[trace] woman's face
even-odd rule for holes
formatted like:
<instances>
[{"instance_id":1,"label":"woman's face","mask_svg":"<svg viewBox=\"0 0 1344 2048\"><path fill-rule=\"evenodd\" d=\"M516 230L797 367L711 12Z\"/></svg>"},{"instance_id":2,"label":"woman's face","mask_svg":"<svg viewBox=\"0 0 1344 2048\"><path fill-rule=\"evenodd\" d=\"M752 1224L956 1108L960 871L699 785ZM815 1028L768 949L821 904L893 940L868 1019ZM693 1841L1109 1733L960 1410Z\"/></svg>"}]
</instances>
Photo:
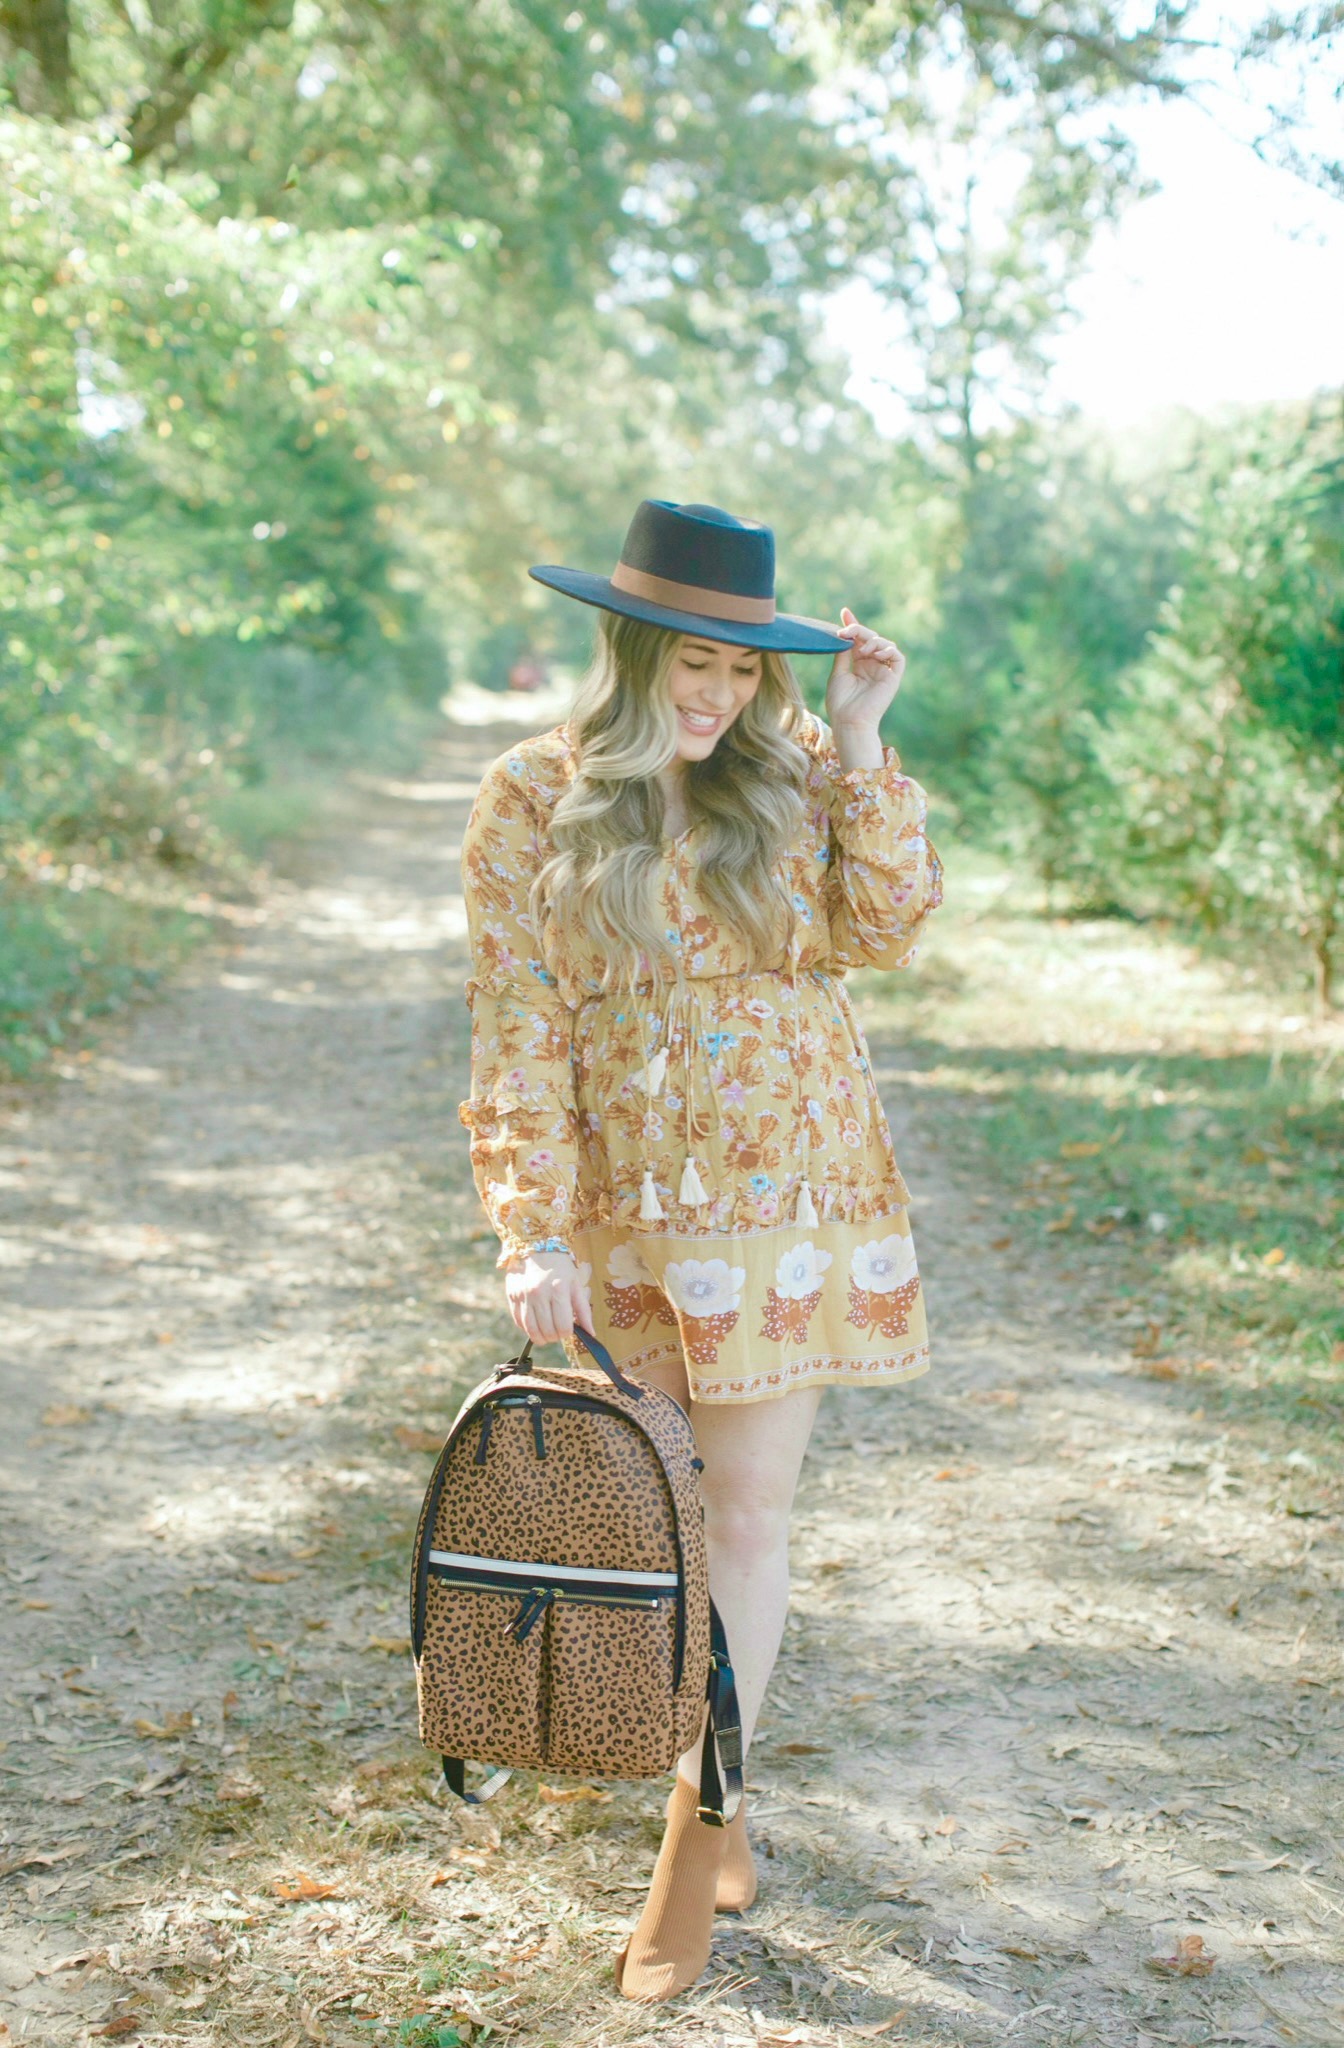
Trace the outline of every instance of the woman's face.
<instances>
[{"instance_id":1,"label":"woman's face","mask_svg":"<svg viewBox=\"0 0 1344 2048\"><path fill-rule=\"evenodd\" d=\"M708 757L721 734L758 690L762 676L761 650L687 636L682 636L670 674L670 696L677 715L678 759L694 760Z\"/></svg>"}]
</instances>

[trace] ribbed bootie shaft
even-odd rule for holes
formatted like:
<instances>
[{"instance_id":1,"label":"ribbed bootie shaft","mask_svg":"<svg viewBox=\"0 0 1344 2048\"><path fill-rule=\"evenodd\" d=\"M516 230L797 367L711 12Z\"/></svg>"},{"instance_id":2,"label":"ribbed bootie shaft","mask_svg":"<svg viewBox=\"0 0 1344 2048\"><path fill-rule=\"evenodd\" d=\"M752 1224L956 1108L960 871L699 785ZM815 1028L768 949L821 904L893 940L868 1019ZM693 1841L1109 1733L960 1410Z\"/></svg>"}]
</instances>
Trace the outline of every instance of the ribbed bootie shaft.
<instances>
[{"instance_id":1,"label":"ribbed bootie shaft","mask_svg":"<svg viewBox=\"0 0 1344 2048\"><path fill-rule=\"evenodd\" d=\"M627 1998L651 2002L673 1997L693 1984L708 1963L719 1880L729 1829L707 1825L698 1819L699 1791L679 1774L667 1804L667 1823L644 1908L634 1931L615 1962L616 1985Z\"/></svg>"}]
</instances>

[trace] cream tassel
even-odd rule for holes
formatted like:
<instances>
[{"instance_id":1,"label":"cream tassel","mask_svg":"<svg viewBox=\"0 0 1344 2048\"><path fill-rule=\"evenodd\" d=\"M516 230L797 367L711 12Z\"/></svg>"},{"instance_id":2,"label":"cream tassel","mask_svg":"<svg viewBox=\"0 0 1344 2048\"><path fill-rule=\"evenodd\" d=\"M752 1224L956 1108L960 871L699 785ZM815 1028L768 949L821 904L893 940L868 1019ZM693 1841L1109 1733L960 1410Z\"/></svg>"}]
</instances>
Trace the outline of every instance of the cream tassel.
<instances>
[{"instance_id":1,"label":"cream tassel","mask_svg":"<svg viewBox=\"0 0 1344 2048\"><path fill-rule=\"evenodd\" d=\"M651 1167L646 1167L642 1181L639 1214L641 1220L659 1220L664 1218L665 1213L660 1204Z\"/></svg>"},{"instance_id":2,"label":"cream tassel","mask_svg":"<svg viewBox=\"0 0 1344 2048\"><path fill-rule=\"evenodd\" d=\"M698 1207L708 1202L710 1198L704 1188L692 1159L688 1156L684 1168L679 1191L679 1201L683 1206Z\"/></svg>"},{"instance_id":3,"label":"cream tassel","mask_svg":"<svg viewBox=\"0 0 1344 2048\"><path fill-rule=\"evenodd\" d=\"M644 1078L644 1085L648 1095L651 1099L660 1092L665 1078L667 1063L667 1053L665 1047L661 1047L647 1065Z\"/></svg>"},{"instance_id":4,"label":"cream tassel","mask_svg":"<svg viewBox=\"0 0 1344 2048\"><path fill-rule=\"evenodd\" d=\"M794 1215L794 1224L810 1228L817 1225L818 1217L812 1198L809 1182L804 1178L800 1183Z\"/></svg>"}]
</instances>

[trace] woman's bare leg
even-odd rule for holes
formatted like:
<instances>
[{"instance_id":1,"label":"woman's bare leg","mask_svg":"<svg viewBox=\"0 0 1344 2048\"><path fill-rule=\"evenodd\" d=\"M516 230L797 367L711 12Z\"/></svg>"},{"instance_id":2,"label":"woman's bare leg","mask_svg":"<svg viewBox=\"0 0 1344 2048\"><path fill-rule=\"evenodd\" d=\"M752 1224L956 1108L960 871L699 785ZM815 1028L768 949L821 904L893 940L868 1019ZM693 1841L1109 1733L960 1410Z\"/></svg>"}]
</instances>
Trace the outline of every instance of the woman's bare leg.
<instances>
[{"instance_id":1,"label":"woman's bare leg","mask_svg":"<svg viewBox=\"0 0 1344 2048\"><path fill-rule=\"evenodd\" d=\"M823 1391L814 1385L760 1403L690 1403L688 1409L705 1469L701 1476L711 1591L724 1623L733 1665L742 1720L744 1754L749 1745L783 1636L789 1600L789 1522L799 1474ZM661 1366L641 1376L688 1405L688 1392L683 1365ZM680 1759L679 1770L692 1784L699 1784L699 1743Z\"/></svg>"},{"instance_id":2,"label":"woman's bare leg","mask_svg":"<svg viewBox=\"0 0 1344 2048\"><path fill-rule=\"evenodd\" d=\"M704 1466L701 1481L711 1591L724 1623L738 1691L746 1753L785 1628L789 1590L787 1529L799 1472L819 1404L821 1388L805 1388L763 1403L721 1404L689 1403L684 1369L670 1365L640 1375L687 1406ZM665 1833L644 1910L617 1962L617 1983L628 1997L651 2001L673 1995L694 1981L707 1960L715 1905L736 1911L754 1895L755 1881L742 1811L730 1830L704 1828L697 1820L700 1740L679 1761Z\"/></svg>"}]
</instances>

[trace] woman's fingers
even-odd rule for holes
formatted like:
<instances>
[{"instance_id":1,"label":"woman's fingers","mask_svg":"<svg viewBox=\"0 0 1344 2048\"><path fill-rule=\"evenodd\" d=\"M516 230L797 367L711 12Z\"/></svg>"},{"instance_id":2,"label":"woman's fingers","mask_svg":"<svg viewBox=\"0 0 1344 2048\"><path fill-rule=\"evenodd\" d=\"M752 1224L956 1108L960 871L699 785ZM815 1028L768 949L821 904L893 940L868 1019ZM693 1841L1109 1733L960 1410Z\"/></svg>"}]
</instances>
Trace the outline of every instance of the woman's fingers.
<instances>
[{"instance_id":1,"label":"woman's fingers","mask_svg":"<svg viewBox=\"0 0 1344 2048\"><path fill-rule=\"evenodd\" d=\"M509 1285L506 1289L509 1309L516 1326L534 1342L541 1341L536 1327L535 1312L530 1290L521 1285Z\"/></svg>"},{"instance_id":2,"label":"woman's fingers","mask_svg":"<svg viewBox=\"0 0 1344 2048\"><path fill-rule=\"evenodd\" d=\"M573 1320L591 1333L595 1330L591 1305L586 1285L576 1277L572 1285L571 1294L571 1309Z\"/></svg>"},{"instance_id":3,"label":"woman's fingers","mask_svg":"<svg viewBox=\"0 0 1344 2048\"><path fill-rule=\"evenodd\" d=\"M511 1315L516 1325L536 1344L571 1336L578 1323L591 1333L594 1323L590 1294L572 1259L559 1253L530 1256L517 1275L511 1275L505 1289Z\"/></svg>"},{"instance_id":4,"label":"woman's fingers","mask_svg":"<svg viewBox=\"0 0 1344 2048\"><path fill-rule=\"evenodd\" d=\"M885 666L903 665L904 657L892 641L860 623L848 606L842 608L839 635L848 639L852 656L859 659L876 661Z\"/></svg>"}]
</instances>

